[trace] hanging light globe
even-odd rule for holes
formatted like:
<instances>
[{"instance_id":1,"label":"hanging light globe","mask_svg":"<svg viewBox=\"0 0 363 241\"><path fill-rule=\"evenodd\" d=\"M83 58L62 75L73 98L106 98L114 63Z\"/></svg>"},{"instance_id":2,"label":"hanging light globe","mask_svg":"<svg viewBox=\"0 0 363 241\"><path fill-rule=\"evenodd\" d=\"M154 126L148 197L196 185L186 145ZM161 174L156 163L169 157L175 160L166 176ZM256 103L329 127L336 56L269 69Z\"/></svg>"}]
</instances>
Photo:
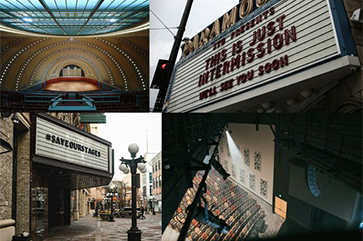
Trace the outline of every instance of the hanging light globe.
<instances>
[{"instance_id":1,"label":"hanging light globe","mask_svg":"<svg viewBox=\"0 0 363 241\"><path fill-rule=\"evenodd\" d=\"M141 162L137 164L137 166L140 171L146 168L146 164L142 162Z\"/></svg>"},{"instance_id":2,"label":"hanging light globe","mask_svg":"<svg viewBox=\"0 0 363 241\"><path fill-rule=\"evenodd\" d=\"M123 172L125 172L126 169L128 169L127 165L123 163L121 163L119 167L119 170Z\"/></svg>"},{"instance_id":3,"label":"hanging light globe","mask_svg":"<svg viewBox=\"0 0 363 241\"><path fill-rule=\"evenodd\" d=\"M135 157L138 151L139 151L139 146L135 143L133 143L129 145L128 149L129 153L130 151L131 157Z\"/></svg>"}]
</instances>

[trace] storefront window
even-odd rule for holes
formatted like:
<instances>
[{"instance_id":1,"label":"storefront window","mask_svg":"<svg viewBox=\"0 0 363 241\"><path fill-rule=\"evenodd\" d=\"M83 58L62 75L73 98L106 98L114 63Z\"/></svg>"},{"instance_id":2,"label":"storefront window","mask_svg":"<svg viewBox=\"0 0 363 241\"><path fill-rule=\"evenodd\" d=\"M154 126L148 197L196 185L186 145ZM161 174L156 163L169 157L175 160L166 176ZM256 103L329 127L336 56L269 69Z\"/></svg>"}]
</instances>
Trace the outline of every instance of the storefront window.
<instances>
[{"instance_id":1,"label":"storefront window","mask_svg":"<svg viewBox=\"0 0 363 241\"><path fill-rule=\"evenodd\" d=\"M71 207L70 213L72 218L74 217L74 213L75 201L75 191L71 191L71 205L70 209Z\"/></svg>"},{"instance_id":2,"label":"storefront window","mask_svg":"<svg viewBox=\"0 0 363 241\"><path fill-rule=\"evenodd\" d=\"M36 206L35 210L36 212L36 230L40 232L43 232L46 227L45 209L46 199L46 194L43 188L37 188L35 192L35 196Z\"/></svg>"}]
</instances>

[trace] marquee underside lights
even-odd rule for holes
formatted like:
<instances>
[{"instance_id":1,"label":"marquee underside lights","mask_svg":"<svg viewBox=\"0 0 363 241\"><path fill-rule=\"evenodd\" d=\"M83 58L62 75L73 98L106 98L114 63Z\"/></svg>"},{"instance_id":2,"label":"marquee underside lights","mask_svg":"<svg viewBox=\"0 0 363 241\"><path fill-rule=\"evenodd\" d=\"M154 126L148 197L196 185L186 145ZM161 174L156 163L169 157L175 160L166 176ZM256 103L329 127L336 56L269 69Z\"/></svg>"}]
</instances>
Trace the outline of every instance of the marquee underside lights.
<instances>
[{"instance_id":1,"label":"marquee underside lights","mask_svg":"<svg viewBox=\"0 0 363 241\"><path fill-rule=\"evenodd\" d=\"M291 88L292 84L279 81L288 76L301 73L305 69L342 56L342 47L338 41L339 33L336 27L337 23L331 5L336 0L300 1L276 0L263 1L244 0L224 15L195 36L183 46L183 57L174 69L165 104L164 112L189 112L203 110L216 111L229 106L228 99L233 99L233 104L238 105L238 97L252 99L269 93L267 86L272 86L275 91ZM306 79L297 78L295 84L302 84ZM353 60L340 68L354 64Z\"/></svg>"}]
</instances>

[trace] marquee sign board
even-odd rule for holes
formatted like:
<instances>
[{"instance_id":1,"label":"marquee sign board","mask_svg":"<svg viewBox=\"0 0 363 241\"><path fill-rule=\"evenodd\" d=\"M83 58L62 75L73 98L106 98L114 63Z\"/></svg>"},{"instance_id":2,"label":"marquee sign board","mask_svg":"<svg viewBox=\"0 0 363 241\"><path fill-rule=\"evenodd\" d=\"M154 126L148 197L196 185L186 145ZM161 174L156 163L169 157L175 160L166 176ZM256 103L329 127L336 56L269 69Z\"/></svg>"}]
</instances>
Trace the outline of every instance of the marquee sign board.
<instances>
[{"instance_id":1,"label":"marquee sign board","mask_svg":"<svg viewBox=\"0 0 363 241\"><path fill-rule=\"evenodd\" d=\"M59 125L49 120L36 116L36 123L35 146L35 153L36 155L52 159L98 170L110 172L110 168L109 167L111 159L110 152L111 154L111 146L105 144L96 140Z\"/></svg>"},{"instance_id":2,"label":"marquee sign board","mask_svg":"<svg viewBox=\"0 0 363 241\"><path fill-rule=\"evenodd\" d=\"M277 81L285 76L296 73L302 69L318 64L335 57L340 56L340 47L334 24L329 0L316 0L302 1L286 0L256 1L256 4L260 3L260 7L246 15L248 4L242 8L241 4L254 1L244 0L232 10L193 38L190 42L185 45L182 60L177 64L173 74L167 102L167 112L185 112L194 111L201 107L241 94L267 84ZM233 17L241 19L228 28ZM241 18L243 12L246 16Z\"/></svg>"}]
</instances>

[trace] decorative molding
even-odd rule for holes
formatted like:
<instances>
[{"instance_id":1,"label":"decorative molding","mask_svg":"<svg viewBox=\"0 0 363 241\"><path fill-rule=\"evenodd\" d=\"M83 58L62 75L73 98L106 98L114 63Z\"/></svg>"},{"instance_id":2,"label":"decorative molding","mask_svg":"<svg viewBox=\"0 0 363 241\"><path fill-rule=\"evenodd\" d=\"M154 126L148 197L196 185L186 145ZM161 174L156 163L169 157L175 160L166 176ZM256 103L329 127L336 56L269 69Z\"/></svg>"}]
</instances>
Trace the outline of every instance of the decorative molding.
<instances>
[{"instance_id":1,"label":"decorative molding","mask_svg":"<svg viewBox=\"0 0 363 241\"><path fill-rule=\"evenodd\" d=\"M243 154L244 160L245 165L250 166L250 152L249 148L246 148L245 146Z\"/></svg>"},{"instance_id":2,"label":"decorative molding","mask_svg":"<svg viewBox=\"0 0 363 241\"><path fill-rule=\"evenodd\" d=\"M251 173L249 175L249 188L254 191L255 191L256 187L255 189L255 175Z\"/></svg>"}]
</instances>

